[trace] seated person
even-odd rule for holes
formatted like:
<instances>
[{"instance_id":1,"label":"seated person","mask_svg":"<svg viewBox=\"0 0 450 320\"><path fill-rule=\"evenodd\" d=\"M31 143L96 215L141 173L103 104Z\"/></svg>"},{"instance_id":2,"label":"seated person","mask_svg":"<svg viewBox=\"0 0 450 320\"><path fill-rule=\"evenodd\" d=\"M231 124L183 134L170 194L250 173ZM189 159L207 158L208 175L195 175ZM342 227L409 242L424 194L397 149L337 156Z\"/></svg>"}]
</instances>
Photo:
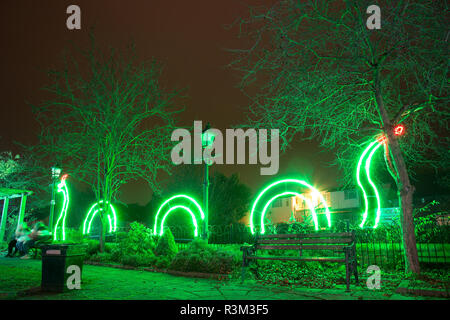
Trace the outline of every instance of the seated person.
<instances>
[{"instance_id":1,"label":"seated person","mask_svg":"<svg viewBox=\"0 0 450 320\"><path fill-rule=\"evenodd\" d=\"M16 246L19 241L22 242L29 239L27 236L31 231L26 222L21 223L23 224L19 224L15 232L15 236L14 239L9 242L8 249L8 253L5 257L14 257L18 251ZM14 248L14 252L13 254L13 250Z\"/></svg>"},{"instance_id":2,"label":"seated person","mask_svg":"<svg viewBox=\"0 0 450 320\"><path fill-rule=\"evenodd\" d=\"M28 254L30 248L34 246L38 242L51 242L51 235L46 225L39 221L35 225L31 232L26 236L29 238L22 242L17 242L17 248L22 255L21 259L29 259L31 258Z\"/></svg>"}]
</instances>

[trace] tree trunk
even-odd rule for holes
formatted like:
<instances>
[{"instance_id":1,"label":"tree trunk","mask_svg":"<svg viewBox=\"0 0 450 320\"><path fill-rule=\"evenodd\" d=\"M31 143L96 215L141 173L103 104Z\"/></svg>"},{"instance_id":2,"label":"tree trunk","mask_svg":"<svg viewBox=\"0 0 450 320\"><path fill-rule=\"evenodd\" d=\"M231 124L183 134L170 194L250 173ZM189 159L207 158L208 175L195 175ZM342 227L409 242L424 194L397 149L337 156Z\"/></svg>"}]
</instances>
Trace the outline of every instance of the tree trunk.
<instances>
[{"instance_id":1,"label":"tree trunk","mask_svg":"<svg viewBox=\"0 0 450 320\"><path fill-rule=\"evenodd\" d=\"M100 215L101 219L101 229L99 243L99 250L101 253L105 252L105 239L106 231L105 224L104 219L105 221L103 214Z\"/></svg>"},{"instance_id":2,"label":"tree trunk","mask_svg":"<svg viewBox=\"0 0 450 320\"><path fill-rule=\"evenodd\" d=\"M380 81L378 72L376 70L375 75L375 96L381 119L382 119L383 127L387 140L388 147L392 154L393 167L395 170L397 191L401 213L402 233L404 253L405 255L405 272L412 272L418 274L420 273L420 269L417 250L413 214L413 199L414 187L411 185L407 170L401 150L396 137L393 132L393 127L383 102Z\"/></svg>"},{"instance_id":3,"label":"tree trunk","mask_svg":"<svg viewBox=\"0 0 450 320\"><path fill-rule=\"evenodd\" d=\"M398 177L397 182L396 180L399 200L402 228L403 244L405 255L405 271L408 272L420 273L420 269L416 242L414 221L413 214L413 198L414 188L410 182L406 166L397 141L393 134L387 134L393 136L389 138L389 146L393 156L394 162Z\"/></svg>"}]
</instances>

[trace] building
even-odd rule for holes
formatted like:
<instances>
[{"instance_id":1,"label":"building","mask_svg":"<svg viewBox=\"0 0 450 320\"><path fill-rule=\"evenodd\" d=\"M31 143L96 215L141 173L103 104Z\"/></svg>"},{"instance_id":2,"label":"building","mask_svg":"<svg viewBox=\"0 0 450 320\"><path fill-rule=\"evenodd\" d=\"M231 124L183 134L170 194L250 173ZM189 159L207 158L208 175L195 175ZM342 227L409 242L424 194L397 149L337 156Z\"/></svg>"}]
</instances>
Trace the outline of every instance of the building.
<instances>
[{"instance_id":1,"label":"building","mask_svg":"<svg viewBox=\"0 0 450 320\"><path fill-rule=\"evenodd\" d=\"M266 220L270 221L274 224L300 222L305 222L312 225L313 223L309 206L308 201L313 205L318 218L319 226L327 226L324 206L321 202L318 196L311 193L302 193L302 198L297 196L275 199L266 215ZM330 211L330 215L332 223L339 221L348 221L353 224L360 223L362 213L364 210L364 201L360 192L354 188L349 190L322 191L321 194L325 200ZM399 212L399 207L392 207L392 201L382 202L380 223L390 223L396 219Z\"/></svg>"},{"instance_id":2,"label":"building","mask_svg":"<svg viewBox=\"0 0 450 320\"><path fill-rule=\"evenodd\" d=\"M308 203L309 202L313 205L318 217L319 225L326 225L325 206L321 202L318 196L311 193L303 193L301 198L297 196L277 199L272 203L271 207L266 216L274 224L282 223L301 222L307 222L312 224L311 213ZM356 190L346 190L342 191L323 191L321 194L325 200L330 211L332 220L339 218L352 220L360 212L361 204L360 194Z\"/></svg>"}]
</instances>

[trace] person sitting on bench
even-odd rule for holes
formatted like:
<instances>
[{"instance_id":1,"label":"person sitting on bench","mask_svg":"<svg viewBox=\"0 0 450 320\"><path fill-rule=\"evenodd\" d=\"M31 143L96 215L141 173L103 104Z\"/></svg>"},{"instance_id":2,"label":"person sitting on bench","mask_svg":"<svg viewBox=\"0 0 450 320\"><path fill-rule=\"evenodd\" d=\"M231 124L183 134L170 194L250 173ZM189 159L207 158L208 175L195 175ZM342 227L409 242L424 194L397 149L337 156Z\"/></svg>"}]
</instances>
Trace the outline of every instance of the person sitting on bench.
<instances>
[{"instance_id":1,"label":"person sitting on bench","mask_svg":"<svg viewBox=\"0 0 450 320\"><path fill-rule=\"evenodd\" d=\"M8 247L8 252L6 256L7 257L14 257L18 251L17 247L17 243L19 242L23 242L27 240L29 240L28 235L31 231L26 222L21 223L23 224L19 224L15 232L15 236L14 239L9 242Z\"/></svg>"},{"instance_id":2,"label":"person sitting on bench","mask_svg":"<svg viewBox=\"0 0 450 320\"><path fill-rule=\"evenodd\" d=\"M28 236L29 240L22 242L18 242L17 245L17 249L21 252L22 256L21 259L30 259L31 257L28 253L30 249L31 248L38 242L40 242L47 241L51 239L51 235L46 225L40 221L35 224L35 225L33 229L29 235L28 233Z\"/></svg>"}]
</instances>

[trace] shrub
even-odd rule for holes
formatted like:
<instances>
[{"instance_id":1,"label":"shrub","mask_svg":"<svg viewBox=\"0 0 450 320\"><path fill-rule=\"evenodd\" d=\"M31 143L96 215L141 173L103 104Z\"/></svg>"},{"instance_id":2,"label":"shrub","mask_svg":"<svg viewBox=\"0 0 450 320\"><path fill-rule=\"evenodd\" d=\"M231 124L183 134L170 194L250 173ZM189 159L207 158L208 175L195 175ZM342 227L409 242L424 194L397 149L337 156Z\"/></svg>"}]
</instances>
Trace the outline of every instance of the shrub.
<instances>
[{"instance_id":1,"label":"shrub","mask_svg":"<svg viewBox=\"0 0 450 320\"><path fill-rule=\"evenodd\" d=\"M214 248L213 246L209 245L203 240L193 240L188 247L188 248L177 253L170 265L170 269L175 270L189 272L199 272L210 273L227 274L232 272L239 264L240 256L239 252L232 250L227 250L219 248Z\"/></svg>"},{"instance_id":2,"label":"shrub","mask_svg":"<svg viewBox=\"0 0 450 320\"><path fill-rule=\"evenodd\" d=\"M127 255L123 255L120 260L121 263L125 265L134 266L134 267L138 266L138 255L134 254L131 254Z\"/></svg>"},{"instance_id":3,"label":"shrub","mask_svg":"<svg viewBox=\"0 0 450 320\"><path fill-rule=\"evenodd\" d=\"M250 268L255 275L257 279L265 283L270 283L284 285L288 285L298 283L308 287L321 288L331 288L335 286L335 284L344 283L345 277L345 266L339 266L331 263L329 264L324 264L317 262L305 262L283 261L260 261L258 267L252 263Z\"/></svg>"},{"instance_id":4,"label":"shrub","mask_svg":"<svg viewBox=\"0 0 450 320\"><path fill-rule=\"evenodd\" d=\"M134 258L130 258L133 256L140 256L145 257L144 260L148 257L154 256L153 249L154 251L155 245L151 232L151 230L141 224L137 222L130 223L130 229L128 233L124 234L120 234L118 237L118 244L116 248L111 247L112 252L114 257L119 261L134 261Z\"/></svg>"},{"instance_id":5,"label":"shrub","mask_svg":"<svg viewBox=\"0 0 450 320\"><path fill-rule=\"evenodd\" d=\"M2 250L2 251L7 249L8 247L8 243L4 241L0 241L0 250Z\"/></svg>"},{"instance_id":6,"label":"shrub","mask_svg":"<svg viewBox=\"0 0 450 320\"><path fill-rule=\"evenodd\" d=\"M97 253L91 256L90 256L89 260L91 261L102 262L113 262L111 253L105 252L102 253L98 252Z\"/></svg>"},{"instance_id":7,"label":"shrub","mask_svg":"<svg viewBox=\"0 0 450 320\"><path fill-rule=\"evenodd\" d=\"M98 240L90 239L85 239L83 242L87 244L88 246L87 248L86 259L90 259L93 256L99 252L100 245Z\"/></svg>"},{"instance_id":8,"label":"shrub","mask_svg":"<svg viewBox=\"0 0 450 320\"><path fill-rule=\"evenodd\" d=\"M153 252L155 245L150 229L149 229L142 224L137 222L130 223L130 229L128 233L124 232L117 232L116 237L117 243L105 243L105 253L108 253L111 260L112 261L126 265L135 266L146 266L153 265L156 259Z\"/></svg>"},{"instance_id":9,"label":"shrub","mask_svg":"<svg viewBox=\"0 0 450 320\"><path fill-rule=\"evenodd\" d=\"M158 240L158 242L155 250L155 254L159 256L165 256L169 258L170 259L174 257L177 254L178 250L177 246L174 239L173 235L169 228L168 228Z\"/></svg>"},{"instance_id":10,"label":"shrub","mask_svg":"<svg viewBox=\"0 0 450 320\"><path fill-rule=\"evenodd\" d=\"M62 242L67 243L82 243L83 241L83 236L82 231L75 229L70 228L66 228L65 232L66 238L66 240Z\"/></svg>"},{"instance_id":11,"label":"shrub","mask_svg":"<svg viewBox=\"0 0 450 320\"><path fill-rule=\"evenodd\" d=\"M156 260L155 267L162 269L164 269L168 267L169 266L171 261L169 257L165 256L158 256Z\"/></svg>"}]
</instances>

